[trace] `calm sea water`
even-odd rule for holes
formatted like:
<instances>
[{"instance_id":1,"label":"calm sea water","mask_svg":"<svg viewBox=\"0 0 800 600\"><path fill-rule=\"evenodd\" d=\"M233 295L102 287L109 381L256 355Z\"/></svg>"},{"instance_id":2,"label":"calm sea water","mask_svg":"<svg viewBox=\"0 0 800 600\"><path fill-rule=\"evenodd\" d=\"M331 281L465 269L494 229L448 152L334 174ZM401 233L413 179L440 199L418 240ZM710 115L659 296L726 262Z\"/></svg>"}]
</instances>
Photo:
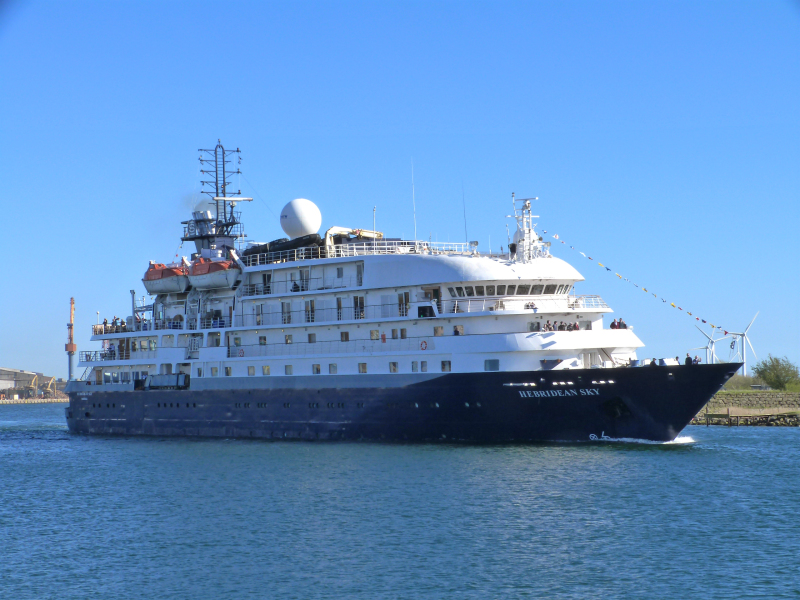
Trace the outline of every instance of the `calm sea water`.
<instances>
[{"instance_id":1,"label":"calm sea water","mask_svg":"<svg viewBox=\"0 0 800 600\"><path fill-rule=\"evenodd\" d=\"M61 405L0 406L0 598L171 598L180 599L261 598L798 598L800 589L800 430L785 428L688 428L678 443L469 447L442 445L387 445L356 443L283 443L225 440L90 438L67 433Z\"/></svg>"}]
</instances>

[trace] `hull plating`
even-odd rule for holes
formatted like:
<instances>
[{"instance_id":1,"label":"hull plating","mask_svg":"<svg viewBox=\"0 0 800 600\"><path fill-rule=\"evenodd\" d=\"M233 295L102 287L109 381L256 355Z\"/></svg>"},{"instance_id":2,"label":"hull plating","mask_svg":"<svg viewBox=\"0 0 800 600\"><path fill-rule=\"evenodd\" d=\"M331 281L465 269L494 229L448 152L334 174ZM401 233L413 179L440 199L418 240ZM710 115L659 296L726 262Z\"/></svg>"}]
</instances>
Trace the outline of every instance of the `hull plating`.
<instances>
[{"instance_id":1,"label":"hull plating","mask_svg":"<svg viewBox=\"0 0 800 600\"><path fill-rule=\"evenodd\" d=\"M334 376L273 378L269 388L247 387L247 377L238 383L238 389L207 389L105 392L99 385L93 391L71 392L67 416L70 431L89 434L209 436L284 439L500 442L587 441L603 437L672 441L737 368L735 364L530 372L448 373L391 387L392 376L360 376L361 386L337 387L343 380Z\"/></svg>"}]
</instances>

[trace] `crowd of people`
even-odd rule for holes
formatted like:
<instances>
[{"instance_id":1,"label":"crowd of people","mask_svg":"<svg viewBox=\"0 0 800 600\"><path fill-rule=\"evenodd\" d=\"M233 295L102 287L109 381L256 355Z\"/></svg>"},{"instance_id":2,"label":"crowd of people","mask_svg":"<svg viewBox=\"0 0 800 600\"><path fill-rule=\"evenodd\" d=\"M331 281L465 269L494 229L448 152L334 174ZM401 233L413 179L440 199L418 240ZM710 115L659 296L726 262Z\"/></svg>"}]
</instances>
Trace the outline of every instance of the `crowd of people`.
<instances>
[{"instance_id":1,"label":"crowd of people","mask_svg":"<svg viewBox=\"0 0 800 600\"><path fill-rule=\"evenodd\" d=\"M555 322L552 323L548 320L546 324L543 327L543 331L547 332L558 331L576 331L580 329L579 325L576 321L575 323Z\"/></svg>"}]
</instances>

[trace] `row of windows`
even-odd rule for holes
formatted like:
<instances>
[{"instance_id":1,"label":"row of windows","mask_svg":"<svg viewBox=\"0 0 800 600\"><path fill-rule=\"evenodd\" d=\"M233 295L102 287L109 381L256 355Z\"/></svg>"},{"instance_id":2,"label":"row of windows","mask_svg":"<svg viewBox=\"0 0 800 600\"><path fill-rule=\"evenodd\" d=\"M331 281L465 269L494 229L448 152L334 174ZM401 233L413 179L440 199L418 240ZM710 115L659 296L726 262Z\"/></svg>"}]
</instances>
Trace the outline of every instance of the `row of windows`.
<instances>
[{"instance_id":1,"label":"row of windows","mask_svg":"<svg viewBox=\"0 0 800 600\"><path fill-rule=\"evenodd\" d=\"M391 329L391 339L407 339L407 328L401 328L399 329ZM340 331L340 342L350 342L349 331ZM370 330L370 340L378 340L382 338L379 330ZM308 343L317 343L317 333L307 333L307 339ZM293 334L284 334L284 344L293 344ZM233 344L236 348L242 345L242 341L241 337L237 336L233 338ZM267 345L267 335L259 335L259 345Z\"/></svg>"},{"instance_id":2,"label":"row of windows","mask_svg":"<svg viewBox=\"0 0 800 600\"><path fill-rule=\"evenodd\" d=\"M411 361L411 372L428 372L428 361ZM484 361L484 371L499 371L499 359L488 359ZM444 359L441 363L441 372L451 372L451 361ZM392 360L389 364L389 373L399 373L399 363ZM328 363L328 374L338 374L338 368L336 363ZM321 364L311 364L311 373L316 375L321 374ZM269 365L262 365L261 370L261 376L268 376L272 373ZM358 363L358 373L367 373L367 363ZM293 375L293 365L284 365L284 375ZM219 374L219 367L210 367L210 373L211 377L217 377ZM251 365L247 367L248 369L248 376L256 376L256 367ZM228 366L224 367L224 376L232 376L232 367ZM197 377L203 377L203 368L198 366L197 371Z\"/></svg>"},{"instance_id":3,"label":"row of windows","mask_svg":"<svg viewBox=\"0 0 800 600\"><path fill-rule=\"evenodd\" d=\"M448 287L449 295L453 298L493 296L535 295L567 294L571 288L571 284L560 285L556 284L541 285L539 284L515 284L513 285L492 285L460 286Z\"/></svg>"}]
</instances>

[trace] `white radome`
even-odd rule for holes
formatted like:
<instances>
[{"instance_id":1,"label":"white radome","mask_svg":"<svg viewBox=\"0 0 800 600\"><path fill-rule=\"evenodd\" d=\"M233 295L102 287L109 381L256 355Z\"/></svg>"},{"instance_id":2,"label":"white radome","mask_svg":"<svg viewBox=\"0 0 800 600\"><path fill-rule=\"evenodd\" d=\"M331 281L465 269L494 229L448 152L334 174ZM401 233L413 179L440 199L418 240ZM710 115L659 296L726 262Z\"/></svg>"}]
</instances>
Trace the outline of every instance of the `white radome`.
<instances>
[{"instance_id":1,"label":"white radome","mask_svg":"<svg viewBox=\"0 0 800 600\"><path fill-rule=\"evenodd\" d=\"M317 233L320 228L322 220L320 209L314 203L306 199L300 198L290 201L283 209L280 216L280 223L284 232L292 239Z\"/></svg>"}]
</instances>

